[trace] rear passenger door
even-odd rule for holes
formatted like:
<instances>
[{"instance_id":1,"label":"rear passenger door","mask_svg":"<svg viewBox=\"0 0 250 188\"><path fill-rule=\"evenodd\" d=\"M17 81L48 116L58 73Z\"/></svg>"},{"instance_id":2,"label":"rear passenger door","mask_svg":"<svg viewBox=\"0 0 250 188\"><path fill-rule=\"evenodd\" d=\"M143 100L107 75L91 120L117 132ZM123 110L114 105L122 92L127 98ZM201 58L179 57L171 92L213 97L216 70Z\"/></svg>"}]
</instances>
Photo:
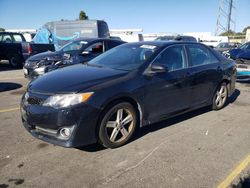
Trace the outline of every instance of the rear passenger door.
<instances>
[{"instance_id":1,"label":"rear passenger door","mask_svg":"<svg viewBox=\"0 0 250 188\"><path fill-rule=\"evenodd\" d=\"M208 102L211 98L212 97L215 90L223 76L222 70L222 66L220 62L210 50L206 47L202 45L198 44L188 44L186 46L189 58L189 66L192 68L193 72L193 78L191 84L192 89L191 92L191 102L192 106L195 106L204 104Z\"/></svg>"}]
</instances>

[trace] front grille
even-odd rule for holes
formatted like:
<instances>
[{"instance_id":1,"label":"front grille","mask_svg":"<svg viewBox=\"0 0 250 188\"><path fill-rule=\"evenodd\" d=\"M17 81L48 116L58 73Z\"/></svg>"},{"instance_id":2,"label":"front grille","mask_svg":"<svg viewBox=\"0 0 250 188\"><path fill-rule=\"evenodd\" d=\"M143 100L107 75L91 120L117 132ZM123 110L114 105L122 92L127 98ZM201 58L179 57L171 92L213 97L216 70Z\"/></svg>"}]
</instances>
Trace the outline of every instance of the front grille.
<instances>
[{"instance_id":1,"label":"front grille","mask_svg":"<svg viewBox=\"0 0 250 188\"><path fill-rule=\"evenodd\" d=\"M27 104L36 105L41 105L44 100L44 99L39 98L34 96L30 96L27 101L29 103Z\"/></svg>"}]
</instances>

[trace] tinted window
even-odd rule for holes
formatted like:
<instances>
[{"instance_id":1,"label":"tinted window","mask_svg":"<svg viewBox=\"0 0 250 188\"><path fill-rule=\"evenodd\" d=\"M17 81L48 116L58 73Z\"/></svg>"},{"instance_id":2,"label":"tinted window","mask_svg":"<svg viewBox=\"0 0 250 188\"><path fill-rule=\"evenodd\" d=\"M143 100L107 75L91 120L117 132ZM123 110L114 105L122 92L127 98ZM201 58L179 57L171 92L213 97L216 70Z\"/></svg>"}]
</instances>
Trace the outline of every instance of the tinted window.
<instances>
[{"instance_id":1,"label":"tinted window","mask_svg":"<svg viewBox=\"0 0 250 188\"><path fill-rule=\"evenodd\" d=\"M250 43L246 43L244 44L239 48L242 49L250 49Z\"/></svg>"},{"instance_id":2,"label":"tinted window","mask_svg":"<svg viewBox=\"0 0 250 188\"><path fill-rule=\"evenodd\" d=\"M85 41L74 41L76 42L72 42L68 44L67 44L60 49L61 51L65 52L78 51L86 45L88 43Z\"/></svg>"},{"instance_id":3,"label":"tinted window","mask_svg":"<svg viewBox=\"0 0 250 188\"><path fill-rule=\"evenodd\" d=\"M21 36L22 35L14 34L13 37L16 42L22 42L23 40Z\"/></svg>"},{"instance_id":4,"label":"tinted window","mask_svg":"<svg viewBox=\"0 0 250 188\"><path fill-rule=\"evenodd\" d=\"M190 57L191 63L192 66L196 66L208 64L214 63L218 62L218 59L206 48L200 45L187 45L187 49L189 53Z\"/></svg>"},{"instance_id":5,"label":"tinted window","mask_svg":"<svg viewBox=\"0 0 250 188\"><path fill-rule=\"evenodd\" d=\"M11 36L8 34L4 34L2 37L2 41L5 42L12 42Z\"/></svg>"},{"instance_id":6,"label":"tinted window","mask_svg":"<svg viewBox=\"0 0 250 188\"><path fill-rule=\"evenodd\" d=\"M104 49L103 44L103 42L97 42L93 44L92 44L83 51L86 51L94 53L103 53Z\"/></svg>"},{"instance_id":7,"label":"tinted window","mask_svg":"<svg viewBox=\"0 0 250 188\"><path fill-rule=\"evenodd\" d=\"M90 65L97 65L105 67L127 71L129 71L137 68L153 56L155 52L158 48L157 46L151 45L133 44L135 45L123 45L113 48L110 50L102 54L96 58L95 58L88 63Z\"/></svg>"},{"instance_id":8,"label":"tinted window","mask_svg":"<svg viewBox=\"0 0 250 188\"><path fill-rule=\"evenodd\" d=\"M186 63L185 52L184 47L181 45L176 45L178 46L173 46L169 47L163 51L163 52L158 55L154 62L156 64L163 64L167 66L169 71L172 71L184 68L186 67Z\"/></svg>"}]
</instances>

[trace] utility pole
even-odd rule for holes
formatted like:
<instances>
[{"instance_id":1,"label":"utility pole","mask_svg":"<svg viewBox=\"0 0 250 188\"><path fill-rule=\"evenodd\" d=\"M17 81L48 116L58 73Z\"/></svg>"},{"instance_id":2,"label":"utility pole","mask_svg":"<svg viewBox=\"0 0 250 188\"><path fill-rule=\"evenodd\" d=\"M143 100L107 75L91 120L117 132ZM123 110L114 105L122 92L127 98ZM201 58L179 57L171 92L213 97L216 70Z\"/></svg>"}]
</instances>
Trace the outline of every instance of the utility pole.
<instances>
[{"instance_id":1,"label":"utility pole","mask_svg":"<svg viewBox=\"0 0 250 188\"><path fill-rule=\"evenodd\" d=\"M218 35L221 33L226 32L230 32L228 31L233 30L235 30L235 19L233 19L233 14L235 14L236 10L235 6L236 2L236 0L219 0L220 2L218 14L216 27L216 31L215 34ZM232 24L234 27L233 29L232 28Z\"/></svg>"}]
</instances>

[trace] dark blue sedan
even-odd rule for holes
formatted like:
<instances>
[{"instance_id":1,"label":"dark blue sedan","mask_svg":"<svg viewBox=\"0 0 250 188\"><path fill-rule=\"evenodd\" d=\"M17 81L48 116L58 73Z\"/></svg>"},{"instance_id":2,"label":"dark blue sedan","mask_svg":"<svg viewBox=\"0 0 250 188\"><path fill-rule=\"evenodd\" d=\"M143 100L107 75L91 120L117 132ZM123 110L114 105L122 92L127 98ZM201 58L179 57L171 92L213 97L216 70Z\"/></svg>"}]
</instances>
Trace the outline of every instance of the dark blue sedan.
<instances>
[{"instance_id":1,"label":"dark blue sedan","mask_svg":"<svg viewBox=\"0 0 250 188\"><path fill-rule=\"evenodd\" d=\"M155 41L147 42L124 44L108 51L92 60L87 64L81 64L59 69L37 79L31 83L22 98L21 105L22 120L25 128L34 136L47 142L66 147L75 147L98 142L106 147L113 148L126 144L133 135L137 127L145 126L201 107L209 106L216 111L224 107L228 98L235 91L236 67L234 62L227 59L210 48L202 44L189 42L169 42Z\"/></svg>"},{"instance_id":2,"label":"dark blue sedan","mask_svg":"<svg viewBox=\"0 0 250 188\"><path fill-rule=\"evenodd\" d=\"M237 65L237 80L240 81L250 81L250 42L248 42L239 47L240 48L230 50L228 55L229 55L230 58L236 61Z\"/></svg>"}]
</instances>

